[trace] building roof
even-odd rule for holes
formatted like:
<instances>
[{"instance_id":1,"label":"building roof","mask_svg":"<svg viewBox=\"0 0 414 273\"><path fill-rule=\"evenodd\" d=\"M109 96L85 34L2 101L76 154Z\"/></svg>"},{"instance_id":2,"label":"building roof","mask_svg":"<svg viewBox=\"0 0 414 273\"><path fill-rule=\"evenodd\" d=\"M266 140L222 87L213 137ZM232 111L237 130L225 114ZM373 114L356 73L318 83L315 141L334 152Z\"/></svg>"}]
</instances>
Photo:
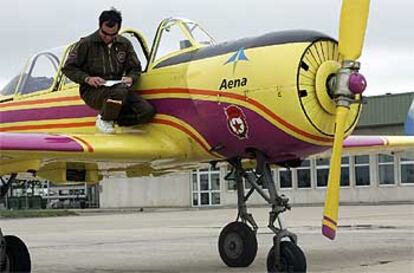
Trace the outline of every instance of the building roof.
<instances>
[{"instance_id":1,"label":"building roof","mask_svg":"<svg viewBox=\"0 0 414 273\"><path fill-rule=\"evenodd\" d=\"M410 93L391 94L381 95L379 96L365 97L367 103L362 106L362 110L361 117L356 128L383 125L394 125L403 124L407 116L408 111L412 102L414 98L414 92L408 92Z\"/></svg>"}]
</instances>

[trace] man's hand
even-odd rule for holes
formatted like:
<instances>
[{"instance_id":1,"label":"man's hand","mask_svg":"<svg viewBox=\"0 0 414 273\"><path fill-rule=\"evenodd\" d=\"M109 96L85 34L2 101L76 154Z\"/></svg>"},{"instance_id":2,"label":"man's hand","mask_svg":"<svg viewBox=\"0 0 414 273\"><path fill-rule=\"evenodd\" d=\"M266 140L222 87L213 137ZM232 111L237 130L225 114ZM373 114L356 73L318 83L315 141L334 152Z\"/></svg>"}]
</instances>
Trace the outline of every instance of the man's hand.
<instances>
[{"instance_id":1,"label":"man's hand","mask_svg":"<svg viewBox=\"0 0 414 273\"><path fill-rule=\"evenodd\" d=\"M103 79L99 77L88 77L85 79L85 83L87 83L87 84L96 88L103 85L106 81Z\"/></svg>"},{"instance_id":2,"label":"man's hand","mask_svg":"<svg viewBox=\"0 0 414 273\"><path fill-rule=\"evenodd\" d=\"M129 88L133 83L133 79L130 77L123 77L121 80L123 84L127 85Z\"/></svg>"}]
</instances>

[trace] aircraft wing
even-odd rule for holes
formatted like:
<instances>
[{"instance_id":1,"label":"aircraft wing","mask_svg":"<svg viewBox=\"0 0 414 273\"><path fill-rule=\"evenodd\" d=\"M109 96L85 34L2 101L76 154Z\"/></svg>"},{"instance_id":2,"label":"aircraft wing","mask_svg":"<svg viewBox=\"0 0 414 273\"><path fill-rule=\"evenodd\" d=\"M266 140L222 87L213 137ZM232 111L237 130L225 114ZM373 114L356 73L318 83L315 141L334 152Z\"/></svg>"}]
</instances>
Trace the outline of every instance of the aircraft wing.
<instances>
[{"instance_id":1,"label":"aircraft wing","mask_svg":"<svg viewBox=\"0 0 414 273\"><path fill-rule=\"evenodd\" d=\"M18 133L0 132L0 175L32 171L36 171L39 176L52 180L63 180L67 169L90 171L91 175L95 175L94 182L99 181L98 176L105 172L127 171L130 176L141 176L158 173L162 174L163 170L170 170L177 166L183 167L187 164L193 168L198 158L206 158L206 153L209 154L208 148L202 139L186 135L168 128L159 127L150 129L146 131L136 131L111 135L93 134L76 134L70 135L47 133ZM214 154L209 156L214 158Z\"/></svg>"},{"instance_id":2,"label":"aircraft wing","mask_svg":"<svg viewBox=\"0 0 414 273\"><path fill-rule=\"evenodd\" d=\"M406 152L414 149L414 136L350 136L344 140L344 154L365 154L369 152ZM325 152L317 155L317 157L330 157L331 149Z\"/></svg>"}]
</instances>

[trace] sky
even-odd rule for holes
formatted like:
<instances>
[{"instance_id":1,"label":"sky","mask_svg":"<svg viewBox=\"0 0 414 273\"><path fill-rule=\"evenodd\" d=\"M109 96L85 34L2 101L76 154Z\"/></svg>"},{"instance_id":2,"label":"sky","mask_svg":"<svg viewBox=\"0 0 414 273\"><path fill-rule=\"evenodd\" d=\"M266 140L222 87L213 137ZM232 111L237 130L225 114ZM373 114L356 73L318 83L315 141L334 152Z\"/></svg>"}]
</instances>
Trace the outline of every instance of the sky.
<instances>
[{"instance_id":1,"label":"sky","mask_svg":"<svg viewBox=\"0 0 414 273\"><path fill-rule=\"evenodd\" d=\"M67 1L45 0L0 0L0 14L3 24L0 28L1 41L0 46L0 88L4 86L10 78L19 73L28 58L39 51L64 45L72 42L97 30L97 19L102 10L115 7L123 13L123 26L137 29L145 35L149 44L151 44L158 24L163 18L174 16L189 18L199 23L219 42L264 34L269 32L293 29L317 30L337 39L341 1L337 0L211 0L198 1L194 0L152 0L148 1L136 0L73 0ZM414 33L414 17L411 13L414 9L414 0L371 0L371 7L363 54L360 60L362 67L360 72L366 76L369 85L364 95L372 96L380 94L410 92L414 91Z\"/></svg>"}]
</instances>

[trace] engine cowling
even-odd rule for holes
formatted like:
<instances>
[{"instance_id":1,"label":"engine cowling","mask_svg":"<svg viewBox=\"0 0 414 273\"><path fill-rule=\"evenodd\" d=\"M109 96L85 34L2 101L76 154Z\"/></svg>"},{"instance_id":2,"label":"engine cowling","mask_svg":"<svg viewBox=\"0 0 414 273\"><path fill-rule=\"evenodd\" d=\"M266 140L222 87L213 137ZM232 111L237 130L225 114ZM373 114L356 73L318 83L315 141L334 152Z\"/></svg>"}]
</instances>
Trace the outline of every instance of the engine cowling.
<instances>
[{"instance_id":1,"label":"engine cowling","mask_svg":"<svg viewBox=\"0 0 414 273\"><path fill-rule=\"evenodd\" d=\"M301 107L307 119L317 131L326 136L334 136L335 122L336 104L333 98L330 94L329 87L329 81L341 66L341 61L338 51L338 45L336 41L327 39L313 42L305 50L300 61L298 69L297 82L298 96ZM357 103L351 105L350 111L346 123L346 133L349 133L355 126L361 110L361 104ZM358 99L360 99L360 95L357 95Z\"/></svg>"}]
</instances>

